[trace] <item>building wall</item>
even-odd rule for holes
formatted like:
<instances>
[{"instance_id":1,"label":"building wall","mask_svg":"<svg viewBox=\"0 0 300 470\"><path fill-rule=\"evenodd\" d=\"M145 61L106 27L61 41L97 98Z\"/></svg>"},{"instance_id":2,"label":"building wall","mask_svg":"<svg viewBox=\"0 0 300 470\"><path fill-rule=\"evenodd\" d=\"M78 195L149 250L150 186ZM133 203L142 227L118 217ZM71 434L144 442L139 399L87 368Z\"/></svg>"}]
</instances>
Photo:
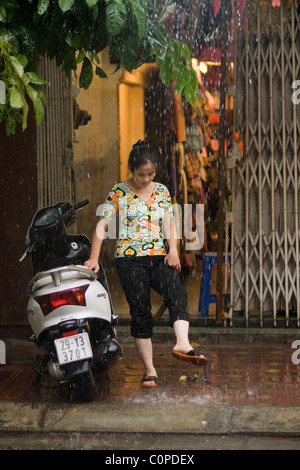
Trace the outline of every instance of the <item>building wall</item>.
<instances>
[{"instance_id":1,"label":"building wall","mask_svg":"<svg viewBox=\"0 0 300 470\"><path fill-rule=\"evenodd\" d=\"M85 233L91 237L97 221L96 212L98 205L104 201L111 186L119 180L120 171L119 126L119 113L118 84L122 74L121 70L114 73L117 64L110 63L108 51L104 51L100 58L102 67L106 73L109 79L101 79L96 76L88 90L74 88L74 94L78 93L76 97L76 101L81 110L85 110L91 116L91 120L85 125L81 126L75 131L73 148L74 152L75 196L75 202L88 198L91 203L78 213L77 222L77 231ZM105 251L112 252L114 245L113 240L105 244Z\"/></svg>"},{"instance_id":2,"label":"building wall","mask_svg":"<svg viewBox=\"0 0 300 470\"><path fill-rule=\"evenodd\" d=\"M30 262L27 258L20 264L19 259L25 251L25 237L33 216L37 208L37 174L36 151L36 126L31 112L28 119L28 127L23 133L19 128L15 135L6 136L4 123L0 123L0 193L1 197L0 220L0 231L1 235L0 252L1 265L0 276L0 296L1 300L0 319L0 338L23 335L23 325L27 324L26 308L27 304L26 286L32 274Z\"/></svg>"}]
</instances>

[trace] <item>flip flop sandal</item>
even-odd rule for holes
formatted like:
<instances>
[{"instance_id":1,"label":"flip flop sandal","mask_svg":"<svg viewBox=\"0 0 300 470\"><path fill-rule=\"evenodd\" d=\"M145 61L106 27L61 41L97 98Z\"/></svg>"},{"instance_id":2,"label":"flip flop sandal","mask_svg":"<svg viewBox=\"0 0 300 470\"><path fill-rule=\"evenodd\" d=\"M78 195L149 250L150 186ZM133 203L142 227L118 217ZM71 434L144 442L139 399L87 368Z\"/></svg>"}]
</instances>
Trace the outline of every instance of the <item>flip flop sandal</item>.
<instances>
[{"instance_id":1,"label":"flip flop sandal","mask_svg":"<svg viewBox=\"0 0 300 470\"><path fill-rule=\"evenodd\" d=\"M173 356L178 359L183 360L190 363L201 366L207 365L208 361L206 357L202 355L199 355L199 353L193 349L192 350L186 353L180 352L182 351L173 350L172 353Z\"/></svg>"},{"instance_id":2,"label":"flip flop sandal","mask_svg":"<svg viewBox=\"0 0 300 470\"><path fill-rule=\"evenodd\" d=\"M143 388L147 388L156 387L158 382L158 377L154 376L147 376L145 373L141 381L141 387ZM154 384L147 384L147 382L154 382Z\"/></svg>"}]
</instances>

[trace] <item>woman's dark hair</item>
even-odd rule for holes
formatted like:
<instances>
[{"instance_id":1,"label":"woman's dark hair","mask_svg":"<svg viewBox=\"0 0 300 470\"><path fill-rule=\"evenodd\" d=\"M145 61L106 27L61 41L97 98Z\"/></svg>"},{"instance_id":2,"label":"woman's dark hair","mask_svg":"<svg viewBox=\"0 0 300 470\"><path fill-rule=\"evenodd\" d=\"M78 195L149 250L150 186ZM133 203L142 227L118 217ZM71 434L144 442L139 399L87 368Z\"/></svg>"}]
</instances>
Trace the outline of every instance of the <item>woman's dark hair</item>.
<instances>
[{"instance_id":1,"label":"woman's dark hair","mask_svg":"<svg viewBox=\"0 0 300 470\"><path fill-rule=\"evenodd\" d=\"M152 148L148 142L142 141L140 140L134 144L131 151L129 155L128 163L128 167L131 172L135 171L141 166L145 164L149 161L153 163L156 167L157 158L156 151Z\"/></svg>"}]
</instances>

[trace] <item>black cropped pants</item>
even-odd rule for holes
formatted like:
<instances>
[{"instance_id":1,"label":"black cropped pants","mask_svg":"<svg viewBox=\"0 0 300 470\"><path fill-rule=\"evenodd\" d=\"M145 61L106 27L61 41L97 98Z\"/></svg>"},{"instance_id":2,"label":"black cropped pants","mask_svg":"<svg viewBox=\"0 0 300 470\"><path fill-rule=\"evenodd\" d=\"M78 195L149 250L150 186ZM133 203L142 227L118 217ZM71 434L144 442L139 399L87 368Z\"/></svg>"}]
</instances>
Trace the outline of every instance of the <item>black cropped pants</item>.
<instances>
[{"instance_id":1,"label":"black cropped pants","mask_svg":"<svg viewBox=\"0 0 300 470\"><path fill-rule=\"evenodd\" d=\"M164 256L139 256L137 257L124 257L116 258L116 266L120 281L123 290L130 308L131 322L131 335L136 338L150 338L152 334L154 320L151 311L151 304L150 293L152 288L162 296L170 314L170 326L178 319L189 321L189 315L187 301L187 295L177 272L166 264Z\"/></svg>"}]
</instances>

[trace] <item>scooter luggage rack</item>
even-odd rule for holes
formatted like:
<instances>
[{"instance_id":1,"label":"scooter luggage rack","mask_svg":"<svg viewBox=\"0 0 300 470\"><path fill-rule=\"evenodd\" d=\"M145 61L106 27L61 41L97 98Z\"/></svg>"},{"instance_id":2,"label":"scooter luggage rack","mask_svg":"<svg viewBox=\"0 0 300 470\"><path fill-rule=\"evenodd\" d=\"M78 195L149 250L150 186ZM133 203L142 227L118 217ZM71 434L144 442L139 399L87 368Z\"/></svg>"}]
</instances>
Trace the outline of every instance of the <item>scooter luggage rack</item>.
<instances>
[{"instance_id":1,"label":"scooter luggage rack","mask_svg":"<svg viewBox=\"0 0 300 470\"><path fill-rule=\"evenodd\" d=\"M86 278L92 280L98 280L98 275L94 272L82 266L72 265L68 265L37 273L33 278L28 285L27 291L29 295L33 295L36 291L45 286L53 287L57 287L65 281L75 278L82 279Z\"/></svg>"}]
</instances>

